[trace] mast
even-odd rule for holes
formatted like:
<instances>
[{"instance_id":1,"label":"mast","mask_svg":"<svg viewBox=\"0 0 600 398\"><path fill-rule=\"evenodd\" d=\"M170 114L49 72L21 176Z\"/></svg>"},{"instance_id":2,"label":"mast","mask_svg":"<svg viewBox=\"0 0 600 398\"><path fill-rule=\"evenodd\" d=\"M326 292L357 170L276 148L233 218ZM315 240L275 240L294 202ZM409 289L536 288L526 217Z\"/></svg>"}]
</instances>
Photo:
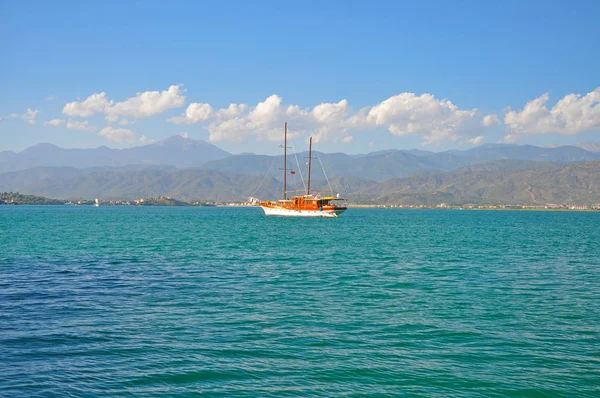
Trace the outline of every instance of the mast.
<instances>
[{"instance_id":1,"label":"mast","mask_svg":"<svg viewBox=\"0 0 600 398\"><path fill-rule=\"evenodd\" d=\"M310 137L309 140L309 149L308 172L308 176L307 195L311 194L310 193L311 171L312 150L312 137Z\"/></svg>"},{"instance_id":2,"label":"mast","mask_svg":"<svg viewBox=\"0 0 600 398\"><path fill-rule=\"evenodd\" d=\"M287 198L287 186L286 188L287 180L286 182L287 176L287 122L285 122L284 129L284 170L283 191L283 199L286 200Z\"/></svg>"}]
</instances>

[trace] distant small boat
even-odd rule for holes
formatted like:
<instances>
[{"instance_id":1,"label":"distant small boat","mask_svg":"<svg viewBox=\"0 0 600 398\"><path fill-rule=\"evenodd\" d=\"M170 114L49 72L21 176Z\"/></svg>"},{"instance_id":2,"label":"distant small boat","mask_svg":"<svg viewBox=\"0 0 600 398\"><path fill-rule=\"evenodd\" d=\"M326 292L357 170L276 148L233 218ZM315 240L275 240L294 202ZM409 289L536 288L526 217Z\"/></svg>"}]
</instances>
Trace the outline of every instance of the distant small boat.
<instances>
[{"instance_id":1,"label":"distant small boat","mask_svg":"<svg viewBox=\"0 0 600 398\"><path fill-rule=\"evenodd\" d=\"M306 195L293 196L289 200L287 196L287 121L284 127L284 152L283 185L283 199L276 201L267 200L259 203L266 216L305 217L337 217L347 209L346 199L339 196L322 196L318 193L312 195L310 190L311 176L312 144L312 137L310 137L308 165L308 181Z\"/></svg>"},{"instance_id":2,"label":"distant small boat","mask_svg":"<svg viewBox=\"0 0 600 398\"><path fill-rule=\"evenodd\" d=\"M100 203L99 205L99 199L97 198L96 197L95 202L94 206L96 207L99 207Z\"/></svg>"}]
</instances>

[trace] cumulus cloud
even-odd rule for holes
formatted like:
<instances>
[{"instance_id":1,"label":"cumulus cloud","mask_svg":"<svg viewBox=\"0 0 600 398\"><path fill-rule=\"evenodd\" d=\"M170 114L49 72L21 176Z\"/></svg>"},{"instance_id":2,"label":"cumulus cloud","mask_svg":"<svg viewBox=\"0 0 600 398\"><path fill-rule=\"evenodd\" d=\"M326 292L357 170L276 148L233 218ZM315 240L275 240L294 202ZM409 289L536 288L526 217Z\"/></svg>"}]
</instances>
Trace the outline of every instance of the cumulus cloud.
<instances>
[{"instance_id":1,"label":"cumulus cloud","mask_svg":"<svg viewBox=\"0 0 600 398\"><path fill-rule=\"evenodd\" d=\"M116 128L109 126L102 129L98 134L100 136L108 139L111 141L123 143L143 143L148 142L146 138L143 134L140 138L132 131L128 129Z\"/></svg>"},{"instance_id":2,"label":"cumulus cloud","mask_svg":"<svg viewBox=\"0 0 600 398\"><path fill-rule=\"evenodd\" d=\"M238 117L243 114L248 107L246 104L239 104L231 103L228 108L221 109L216 112L216 117L221 120Z\"/></svg>"},{"instance_id":3,"label":"cumulus cloud","mask_svg":"<svg viewBox=\"0 0 600 398\"><path fill-rule=\"evenodd\" d=\"M118 115L109 115L105 116L106 123L114 123L118 121L119 117Z\"/></svg>"},{"instance_id":4,"label":"cumulus cloud","mask_svg":"<svg viewBox=\"0 0 600 398\"><path fill-rule=\"evenodd\" d=\"M342 142L345 143L352 143L354 140L353 136L347 136L343 138L342 137Z\"/></svg>"},{"instance_id":5,"label":"cumulus cloud","mask_svg":"<svg viewBox=\"0 0 600 398\"><path fill-rule=\"evenodd\" d=\"M89 122L87 120L83 121L76 121L69 119L66 125L67 128L70 129L81 131L93 132L97 130L94 126L89 126Z\"/></svg>"},{"instance_id":6,"label":"cumulus cloud","mask_svg":"<svg viewBox=\"0 0 600 398\"><path fill-rule=\"evenodd\" d=\"M185 98L180 91L182 86L176 85L171 85L168 89L161 92L157 91L148 91L139 93L134 97L129 98L125 101L116 103L105 111L110 115L116 115L133 117L138 118L143 118L162 113L170 109L185 106Z\"/></svg>"},{"instance_id":7,"label":"cumulus cloud","mask_svg":"<svg viewBox=\"0 0 600 398\"><path fill-rule=\"evenodd\" d=\"M36 124L36 117L39 111L37 109L34 111L31 110L31 109L27 109L29 110L22 116L27 122L28 123L32 125Z\"/></svg>"},{"instance_id":8,"label":"cumulus cloud","mask_svg":"<svg viewBox=\"0 0 600 398\"><path fill-rule=\"evenodd\" d=\"M254 136L259 139L266 139L278 142L282 137L282 126L285 121L289 121L291 127L288 131L290 139L308 132L316 132L317 127L308 110L295 105L284 105L281 97L277 95L271 95L263 101L258 103L255 107L247 107L247 112L234 118L225 119L219 118L213 121L208 128L210 140L214 142L221 141L242 141L249 136Z\"/></svg>"},{"instance_id":9,"label":"cumulus cloud","mask_svg":"<svg viewBox=\"0 0 600 398\"><path fill-rule=\"evenodd\" d=\"M506 134L503 139L502 141L498 141L498 143L504 142L505 143L514 143L518 141L521 137L519 135L515 134Z\"/></svg>"},{"instance_id":10,"label":"cumulus cloud","mask_svg":"<svg viewBox=\"0 0 600 398\"><path fill-rule=\"evenodd\" d=\"M380 127L385 128L394 135L403 136L412 134L421 136L426 144L438 143L446 140L455 141L476 136L482 125L487 126L497 121L493 115L488 115L487 121L474 109L462 110L448 100L440 100L429 94L400 93L373 106L353 111L346 99L333 103L322 103L310 108L303 108L297 105L285 105L282 98L275 93L253 107L243 104L231 104L228 108L215 110L209 103L191 103L182 115L167 120L177 124L203 123L207 126L210 141L243 141L251 135L259 139L282 140L281 128L285 120L289 122L291 136L311 134L316 142L329 139L344 139L350 130L368 130Z\"/></svg>"},{"instance_id":11,"label":"cumulus cloud","mask_svg":"<svg viewBox=\"0 0 600 398\"><path fill-rule=\"evenodd\" d=\"M214 110L209 104L203 103L191 103L188 107L183 115L167 119L167 121L177 124L188 124L202 122L209 120L214 114Z\"/></svg>"},{"instance_id":12,"label":"cumulus cloud","mask_svg":"<svg viewBox=\"0 0 600 398\"><path fill-rule=\"evenodd\" d=\"M208 103L193 103L189 105L184 114L167 120L176 124L207 123L211 141L242 141L249 136L254 136L259 139L280 140L282 135L281 129L284 122L289 121L292 127L289 132L291 137L309 132L313 134L316 141L328 134L330 129L344 129L336 124L342 123L348 107L347 101L343 100L336 104L325 103L316 106L313 110L303 109L296 105L284 105L281 97L275 94L268 97L254 107L250 107L246 104L231 104L226 108L216 110Z\"/></svg>"},{"instance_id":13,"label":"cumulus cloud","mask_svg":"<svg viewBox=\"0 0 600 398\"><path fill-rule=\"evenodd\" d=\"M172 85L167 90L161 91L148 91L139 93L135 96L121 102L116 102L108 99L105 92L97 93L91 95L83 101L75 101L66 104L62 112L67 115L75 117L89 117L101 113L105 113L107 122L116 122L120 116L125 116L137 118L143 118L162 113L170 109L185 106L185 98L181 93L181 86L177 85Z\"/></svg>"},{"instance_id":14,"label":"cumulus cloud","mask_svg":"<svg viewBox=\"0 0 600 398\"><path fill-rule=\"evenodd\" d=\"M138 140L137 142L143 144L147 144L156 142L156 140L154 139L146 139L148 138L144 135L142 135Z\"/></svg>"},{"instance_id":15,"label":"cumulus cloud","mask_svg":"<svg viewBox=\"0 0 600 398\"><path fill-rule=\"evenodd\" d=\"M493 114L489 114L484 117L482 123L484 127L489 127L499 123L499 119L497 115Z\"/></svg>"},{"instance_id":16,"label":"cumulus cloud","mask_svg":"<svg viewBox=\"0 0 600 398\"><path fill-rule=\"evenodd\" d=\"M311 113L319 123L326 124L341 124L344 120L349 112L348 101L344 99L336 103L322 103L314 107Z\"/></svg>"},{"instance_id":17,"label":"cumulus cloud","mask_svg":"<svg viewBox=\"0 0 600 398\"><path fill-rule=\"evenodd\" d=\"M466 139L461 143L466 144L479 145L483 143L485 139L485 137L481 135L479 136L467 139Z\"/></svg>"},{"instance_id":18,"label":"cumulus cloud","mask_svg":"<svg viewBox=\"0 0 600 398\"><path fill-rule=\"evenodd\" d=\"M75 117L89 117L105 111L113 102L108 100L105 92L93 94L83 101L76 101L68 103L63 107L62 113Z\"/></svg>"},{"instance_id":19,"label":"cumulus cloud","mask_svg":"<svg viewBox=\"0 0 600 398\"><path fill-rule=\"evenodd\" d=\"M583 96L579 94L569 94L562 98L550 109L546 106L550 95L547 93L527 103L521 111L508 110L503 119L507 127L507 134L504 138L504 142L514 142L519 140L523 135L534 134L558 133L564 135L574 135L586 131L600 129L600 86L593 91Z\"/></svg>"},{"instance_id":20,"label":"cumulus cloud","mask_svg":"<svg viewBox=\"0 0 600 398\"><path fill-rule=\"evenodd\" d=\"M64 124L65 121L62 119L53 119L43 123L46 125L48 125L56 127L61 125Z\"/></svg>"},{"instance_id":21,"label":"cumulus cloud","mask_svg":"<svg viewBox=\"0 0 600 398\"><path fill-rule=\"evenodd\" d=\"M20 115L15 113L9 115L9 117L14 118L19 118L25 120L28 124L32 125L36 125L36 120L37 114L40 112L36 109L35 111L29 108L28 108L27 112L24 113Z\"/></svg>"},{"instance_id":22,"label":"cumulus cloud","mask_svg":"<svg viewBox=\"0 0 600 398\"><path fill-rule=\"evenodd\" d=\"M419 96L413 93L404 93L391 97L370 109L365 120L379 126L384 126L394 135L400 136L413 135L420 135L424 140L424 144L438 143L446 140L453 141L457 140L463 127L476 116L476 109L468 110L461 110L449 100L439 100L430 94L423 94Z\"/></svg>"},{"instance_id":23,"label":"cumulus cloud","mask_svg":"<svg viewBox=\"0 0 600 398\"><path fill-rule=\"evenodd\" d=\"M254 135L261 139L270 136L276 128L281 137L281 126L285 118L286 110L281 107L282 98L276 95L272 95L255 107L251 108L244 104L230 104L228 108L215 110L209 103L193 103L189 105L184 114L166 120L172 123L179 124L186 124L207 122L211 141L243 141L248 135Z\"/></svg>"},{"instance_id":24,"label":"cumulus cloud","mask_svg":"<svg viewBox=\"0 0 600 398\"><path fill-rule=\"evenodd\" d=\"M322 103L314 107L310 113L313 119L314 118L313 122L318 126L316 133L314 133L314 138L316 142L324 141L332 136L337 137L344 134L347 130L349 125L347 120L346 120L350 112L348 101L344 99L336 103Z\"/></svg>"}]
</instances>

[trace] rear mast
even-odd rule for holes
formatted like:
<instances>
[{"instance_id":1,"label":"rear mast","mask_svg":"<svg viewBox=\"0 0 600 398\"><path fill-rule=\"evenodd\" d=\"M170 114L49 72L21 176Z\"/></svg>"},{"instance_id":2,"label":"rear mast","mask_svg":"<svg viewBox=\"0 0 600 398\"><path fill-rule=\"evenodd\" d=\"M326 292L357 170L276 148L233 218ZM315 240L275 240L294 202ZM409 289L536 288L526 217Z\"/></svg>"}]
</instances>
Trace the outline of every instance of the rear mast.
<instances>
[{"instance_id":1,"label":"rear mast","mask_svg":"<svg viewBox=\"0 0 600 398\"><path fill-rule=\"evenodd\" d=\"M310 190L311 174L311 170L312 150L312 137L310 137L309 140L309 148L308 167L308 180L307 191L307 195L310 195Z\"/></svg>"},{"instance_id":2,"label":"rear mast","mask_svg":"<svg viewBox=\"0 0 600 398\"><path fill-rule=\"evenodd\" d=\"M283 200L287 200L287 169L287 122L285 122L284 129L284 170L283 191Z\"/></svg>"}]
</instances>

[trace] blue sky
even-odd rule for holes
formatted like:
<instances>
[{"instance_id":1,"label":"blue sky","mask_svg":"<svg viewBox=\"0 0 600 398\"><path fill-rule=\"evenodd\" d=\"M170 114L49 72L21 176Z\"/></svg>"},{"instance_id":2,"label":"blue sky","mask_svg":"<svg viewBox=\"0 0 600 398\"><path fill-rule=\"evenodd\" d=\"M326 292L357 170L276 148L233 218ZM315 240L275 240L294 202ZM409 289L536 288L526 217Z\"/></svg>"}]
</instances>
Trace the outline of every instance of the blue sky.
<instances>
[{"instance_id":1,"label":"blue sky","mask_svg":"<svg viewBox=\"0 0 600 398\"><path fill-rule=\"evenodd\" d=\"M600 45L600 3L596 1L400 2L329 1L325 2L81 2L41 2L0 1L0 50L2 57L0 64L0 150L21 150L39 142L50 142L65 147L93 147L103 145L122 148L186 132L191 138L210 140L230 152L276 153L283 120L288 120L296 141L303 142L309 134L317 137L319 150L356 153L389 148L421 148L433 150L464 148L486 142L512 142L542 145L600 141ZM106 93L87 102L89 96Z\"/></svg>"}]
</instances>

